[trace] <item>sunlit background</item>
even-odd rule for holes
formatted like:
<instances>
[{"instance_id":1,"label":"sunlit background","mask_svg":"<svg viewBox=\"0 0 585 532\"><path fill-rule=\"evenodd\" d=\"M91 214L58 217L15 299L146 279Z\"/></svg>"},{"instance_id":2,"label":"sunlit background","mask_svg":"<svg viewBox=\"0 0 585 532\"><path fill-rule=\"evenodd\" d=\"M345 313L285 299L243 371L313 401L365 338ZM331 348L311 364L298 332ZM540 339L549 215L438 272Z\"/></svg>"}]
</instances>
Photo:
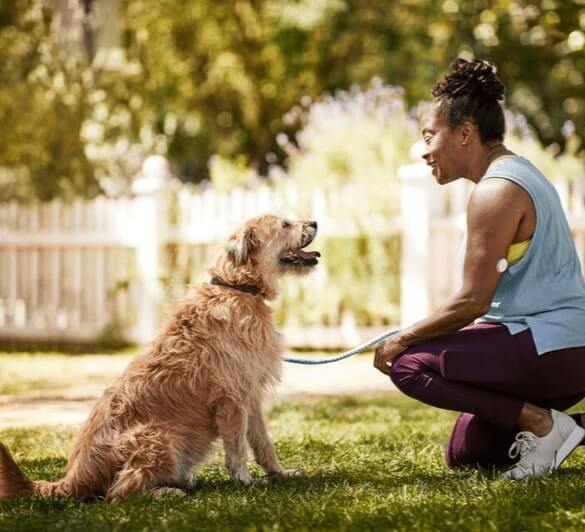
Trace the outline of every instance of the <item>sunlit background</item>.
<instances>
[{"instance_id":1,"label":"sunlit background","mask_svg":"<svg viewBox=\"0 0 585 532\"><path fill-rule=\"evenodd\" d=\"M188 284L204 281L218 241L248 217L266 211L318 220L321 230L315 245L324 255L318 270L307 279L287 281L273 308L291 347L339 349L392 325L413 319L436 307L457 285L456 260L467 188L462 182L441 190L419 163L418 115L431 87L457 55L493 60L506 86L510 148L531 159L557 185L569 215L581 258L585 250L583 229L585 105L585 1L329 0L4 0L0 5L0 343L142 343L154 336L169 302L183 294Z\"/></svg>"},{"instance_id":2,"label":"sunlit background","mask_svg":"<svg viewBox=\"0 0 585 532\"><path fill-rule=\"evenodd\" d=\"M567 214L582 265L585 261L585 0L0 0L0 438L31 480L61 478L75 433L97 400L159 331L165 314L190 285L206 281L220 241L247 218L266 211L318 221L319 232L312 248L321 251L320 265L308 277L284 281L272 308L290 355L313 359L330 357L388 329L415 321L438 307L460 284L459 253L470 186L461 180L439 188L421 160L418 120L433 86L456 56L493 60L506 87L507 146L533 161L556 186ZM219 445L199 472L198 492L181 501L131 499L118 505L25 498L0 503L0 530L543 530L584 530L583 465L578 450L559 476L515 487L484 472L446 470L441 457L455 413L437 411L394 392L389 378L372 368L372 351L325 367L284 364L283 379L267 396L268 426L283 466L305 470L305 477L285 480L276 488L263 483L244 490L230 484Z\"/></svg>"}]
</instances>

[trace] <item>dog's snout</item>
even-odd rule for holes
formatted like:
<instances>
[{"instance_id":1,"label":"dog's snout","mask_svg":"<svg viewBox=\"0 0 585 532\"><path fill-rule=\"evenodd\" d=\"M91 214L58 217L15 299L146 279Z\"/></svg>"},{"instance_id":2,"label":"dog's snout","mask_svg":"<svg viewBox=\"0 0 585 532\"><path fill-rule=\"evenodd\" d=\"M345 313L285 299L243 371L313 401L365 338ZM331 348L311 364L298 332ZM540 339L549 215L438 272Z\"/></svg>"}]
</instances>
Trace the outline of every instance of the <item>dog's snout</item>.
<instances>
[{"instance_id":1,"label":"dog's snout","mask_svg":"<svg viewBox=\"0 0 585 532\"><path fill-rule=\"evenodd\" d=\"M317 222L315 221L310 221L309 220L308 225L311 227L316 230L317 230Z\"/></svg>"}]
</instances>

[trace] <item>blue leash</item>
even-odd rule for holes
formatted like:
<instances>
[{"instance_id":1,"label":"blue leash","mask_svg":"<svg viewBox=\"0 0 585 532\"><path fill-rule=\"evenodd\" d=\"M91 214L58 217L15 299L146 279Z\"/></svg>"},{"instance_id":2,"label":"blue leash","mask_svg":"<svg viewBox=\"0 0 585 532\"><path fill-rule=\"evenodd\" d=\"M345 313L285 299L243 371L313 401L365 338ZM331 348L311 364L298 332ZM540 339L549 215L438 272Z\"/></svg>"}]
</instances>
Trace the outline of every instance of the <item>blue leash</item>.
<instances>
[{"instance_id":1,"label":"blue leash","mask_svg":"<svg viewBox=\"0 0 585 532\"><path fill-rule=\"evenodd\" d=\"M332 363L348 358L356 354L364 351L386 338L395 334L401 330L399 329L391 329L373 338L349 351L345 352L338 356L326 359L309 359L295 358L286 356L282 358L286 362L307 365L318 365Z\"/></svg>"}]
</instances>

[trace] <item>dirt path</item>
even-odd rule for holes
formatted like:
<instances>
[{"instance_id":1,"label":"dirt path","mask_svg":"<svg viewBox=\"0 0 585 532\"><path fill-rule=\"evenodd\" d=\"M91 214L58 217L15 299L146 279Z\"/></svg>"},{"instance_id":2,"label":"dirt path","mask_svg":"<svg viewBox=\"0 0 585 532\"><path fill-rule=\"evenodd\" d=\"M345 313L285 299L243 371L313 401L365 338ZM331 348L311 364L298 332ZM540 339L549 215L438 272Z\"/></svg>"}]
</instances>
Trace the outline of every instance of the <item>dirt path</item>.
<instances>
[{"instance_id":1,"label":"dirt path","mask_svg":"<svg viewBox=\"0 0 585 532\"><path fill-rule=\"evenodd\" d=\"M375 391L388 391L394 389L390 380L372 367L371 356L360 356L351 359L324 366L306 366L285 364L283 380L272 395L271 400L293 399L307 395L333 395L356 394ZM21 427L40 425L62 425L79 424L86 418L91 407L108 384L94 384L70 389L64 392L39 392L0 397L0 428Z\"/></svg>"}]
</instances>

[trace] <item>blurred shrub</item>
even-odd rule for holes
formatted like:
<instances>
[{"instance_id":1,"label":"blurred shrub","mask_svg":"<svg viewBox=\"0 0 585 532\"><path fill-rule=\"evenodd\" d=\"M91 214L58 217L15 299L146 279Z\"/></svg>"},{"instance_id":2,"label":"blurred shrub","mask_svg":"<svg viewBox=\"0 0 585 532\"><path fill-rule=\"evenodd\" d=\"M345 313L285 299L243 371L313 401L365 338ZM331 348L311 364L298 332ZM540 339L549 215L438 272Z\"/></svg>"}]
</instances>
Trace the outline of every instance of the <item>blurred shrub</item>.
<instances>
[{"instance_id":1,"label":"blurred shrub","mask_svg":"<svg viewBox=\"0 0 585 532\"><path fill-rule=\"evenodd\" d=\"M212 187L219 192L228 192L234 188L258 184L261 180L254 170L251 169L247 163L247 159L243 154L233 159L223 157L216 154L211 157L208 164L210 180Z\"/></svg>"},{"instance_id":2,"label":"blurred shrub","mask_svg":"<svg viewBox=\"0 0 585 532\"><path fill-rule=\"evenodd\" d=\"M339 91L316 102L304 99L284 117L284 122L291 128L298 131L292 139L283 132L276 139L288 155L289 175L302 186L311 187L319 186L327 190L334 189L344 185L355 185L354 192L367 191L367 197L361 198L352 197L353 210L362 217L370 212L376 215L395 211L391 203L396 197L398 189L397 169L409 161L409 150L418 133L417 123L407 111L402 88L384 84L380 78L373 78L369 88L362 90L355 85L350 91ZM358 199L369 200L355 205Z\"/></svg>"},{"instance_id":3,"label":"blurred shrub","mask_svg":"<svg viewBox=\"0 0 585 532\"><path fill-rule=\"evenodd\" d=\"M72 57L57 56L51 34L51 13L34 0L17 0L15 3L0 3L0 148L0 200L36 196L42 199L50 199L56 195L68 196L85 193L94 196L100 189L93 178L91 165L85 155L79 134L86 111L85 94L88 86L83 70Z\"/></svg>"},{"instance_id":4,"label":"blurred shrub","mask_svg":"<svg viewBox=\"0 0 585 532\"><path fill-rule=\"evenodd\" d=\"M393 231L400 206L398 168L410 161L409 151L418 133L417 123L406 109L402 88L386 85L376 77L365 90L355 87L348 91L339 91L314 102L306 97L284 117L284 124L299 132L294 136L281 133L276 139L288 155L288 172L274 167L271 174L274 187L283 186L288 182L294 183L300 191L298 216L319 216L319 208L312 205L313 193L318 189L324 195L326 222L331 234L319 236L314 246L322 252L321 264L313 275L307 280L285 279L281 298L275 304L276 315L280 321L295 325L304 325L320 323L336 325L350 312L358 325L371 325L395 323L399 320L400 237Z\"/></svg>"},{"instance_id":5,"label":"blurred shrub","mask_svg":"<svg viewBox=\"0 0 585 532\"><path fill-rule=\"evenodd\" d=\"M79 50L61 46L55 28L55 12L40 0L17 0L0 4L0 171L0 201L11 199L21 200L86 197L90 198L104 193L114 195L124 192L147 154L163 151L164 140L149 127L148 110L143 110L142 80L137 78L136 65L128 65L114 72L94 68Z\"/></svg>"},{"instance_id":6,"label":"blurred shrub","mask_svg":"<svg viewBox=\"0 0 585 532\"><path fill-rule=\"evenodd\" d=\"M357 325L377 325L397 323L400 318L400 236L372 236L364 234L359 236L349 237L318 237L311 249L318 249L322 255L321 263L309 277L301 280L287 278L283 280L281 295L274 304L277 322L293 326L320 325L339 325L347 315L351 315Z\"/></svg>"}]
</instances>

